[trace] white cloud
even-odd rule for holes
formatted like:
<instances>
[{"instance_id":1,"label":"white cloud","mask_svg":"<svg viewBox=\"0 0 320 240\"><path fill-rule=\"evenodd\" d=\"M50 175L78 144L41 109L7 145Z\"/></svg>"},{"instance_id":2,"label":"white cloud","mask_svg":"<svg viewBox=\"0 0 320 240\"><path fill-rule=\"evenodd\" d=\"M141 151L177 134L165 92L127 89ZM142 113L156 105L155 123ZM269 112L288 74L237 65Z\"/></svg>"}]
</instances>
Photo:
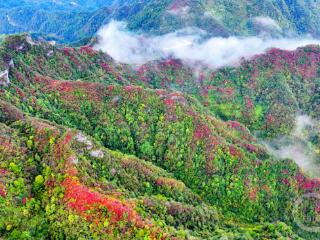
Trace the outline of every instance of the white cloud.
<instances>
[{"instance_id":1,"label":"white cloud","mask_svg":"<svg viewBox=\"0 0 320 240\"><path fill-rule=\"evenodd\" d=\"M259 25L264 28L275 29L279 31L283 30L281 28L276 21L269 17L266 17L261 16L253 18L253 22L257 24L258 25Z\"/></svg>"},{"instance_id":2,"label":"white cloud","mask_svg":"<svg viewBox=\"0 0 320 240\"><path fill-rule=\"evenodd\" d=\"M302 138L304 137L304 132L305 128L309 127L313 127L315 124L314 125L314 120L312 120L309 116L305 115L298 115L296 118L296 127L294 131L293 130L293 135L297 137Z\"/></svg>"},{"instance_id":3,"label":"white cloud","mask_svg":"<svg viewBox=\"0 0 320 240\"><path fill-rule=\"evenodd\" d=\"M224 66L237 64L242 57L249 58L257 54L261 54L270 48L274 47L286 50L294 50L298 47L310 44L320 44L319 40L309 38L301 39L264 39L257 37L248 37L244 38L236 37L231 37L227 38L217 37L206 39L203 38L203 31L189 28L170 33L160 36L147 36L130 32L126 30L126 24L122 22L112 21L109 24L101 28L98 33L99 42L95 47L107 53L117 61L124 63L140 65L152 60L170 57L178 58L191 63L199 62L216 68Z\"/></svg>"}]
</instances>

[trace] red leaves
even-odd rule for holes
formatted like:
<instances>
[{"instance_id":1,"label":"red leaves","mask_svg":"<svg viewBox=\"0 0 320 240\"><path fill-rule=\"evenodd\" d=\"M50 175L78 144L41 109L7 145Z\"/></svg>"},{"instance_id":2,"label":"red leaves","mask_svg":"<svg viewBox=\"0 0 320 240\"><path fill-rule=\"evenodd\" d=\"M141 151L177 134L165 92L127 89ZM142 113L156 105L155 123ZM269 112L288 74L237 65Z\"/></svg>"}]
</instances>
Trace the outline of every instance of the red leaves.
<instances>
[{"instance_id":1,"label":"red leaves","mask_svg":"<svg viewBox=\"0 0 320 240\"><path fill-rule=\"evenodd\" d=\"M253 189L249 191L249 198L251 201L255 201L257 197L258 189L258 187L254 187Z\"/></svg>"},{"instance_id":2,"label":"red leaves","mask_svg":"<svg viewBox=\"0 0 320 240\"><path fill-rule=\"evenodd\" d=\"M217 88L218 92L224 94L225 94L229 97L233 96L234 93L234 89L232 88Z\"/></svg>"},{"instance_id":3,"label":"red leaves","mask_svg":"<svg viewBox=\"0 0 320 240\"><path fill-rule=\"evenodd\" d=\"M6 189L4 185L0 183L0 196L2 197L6 197L7 193L6 194Z\"/></svg>"},{"instance_id":4,"label":"red leaves","mask_svg":"<svg viewBox=\"0 0 320 240\"><path fill-rule=\"evenodd\" d=\"M274 117L270 114L268 115L267 115L266 119L268 124L270 124L274 122Z\"/></svg>"},{"instance_id":5,"label":"red leaves","mask_svg":"<svg viewBox=\"0 0 320 240\"><path fill-rule=\"evenodd\" d=\"M122 77L117 70L115 70L108 64L104 62L100 62L100 64L101 68L105 70L108 73L112 74L117 80L121 81L123 80Z\"/></svg>"},{"instance_id":6,"label":"red leaves","mask_svg":"<svg viewBox=\"0 0 320 240\"><path fill-rule=\"evenodd\" d=\"M62 50L65 55L69 57L69 58L73 63L74 64L79 68L81 68L79 60L77 59L75 54L73 53L76 53L74 49L73 48L65 47L67 48L63 48Z\"/></svg>"},{"instance_id":7,"label":"red leaves","mask_svg":"<svg viewBox=\"0 0 320 240\"><path fill-rule=\"evenodd\" d=\"M65 55L69 56L73 55L71 53L73 52L73 48L65 47L67 48L63 48L62 50Z\"/></svg>"},{"instance_id":8,"label":"red leaves","mask_svg":"<svg viewBox=\"0 0 320 240\"><path fill-rule=\"evenodd\" d=\"M108 86L108 91L111 92L114 90L114 86L113 85L109 85L111 86Z\"/></svg>"},{"instance_id":9,"label":"red leaves","mask_svg":"<svg viewBox=\"0 0 320 240\"><path fill-rule=\"evenodd\" d=\"M164 177L161 177L157 178L157 179L155 183L158 186L162 186L175 189L179 189L181 190L185 188L185 185L181 182L178 181L174 179Z\"/></svg>"},{"instance_id":10,"label":"red leaves","mask_svg":"<svg viewBox=\"0 0 320 240\"><path fill-rule=\"evenodd\" d=\"M53 180L47 180L45 183L46 186L49 187L54 187L56 182Z\"/></svg>"},{"instance_id":11,"label":"red leaves","mask_svg":"<svg viewBox=\"0 0 320 240\"><path fill-rule=\"evenodd\" d=\"M27 198L25 196L23 199L22 197L21 203L24 205L26 205L27 201Z\"/></svg>"},{"instance_id":12,"label":"red leaves","mask_svg":"<svg viewBox=\"0 0 320 240\"><path fill-rule=\"evenodd\" d=\"M73 177L77 175L78 174L78 170L77 169L74 165L75 165L74 163L76 160L77 159L76 156L72 155L70 156L69 156L66 162L65 167L65 172L68 176Z\"/></svg>"},{"instance_id":13,"label":"red leaves","mask_svg":"<svg viewBox=\"0 0 320 240\"><path fill-rule=\"evenodd\" d=\"M144 65L140 67L139 68L137 71L137 73L140 79L144 82L148 82L150 79L145 76L148 72L148 70L147 65Z\"/></svg>"},{"instance_id":14,"label":"red leaves","mask_svg":"<svg viewBox=\"0 0 320 240\"><path fill-rule=\"evenodd\" d=\"M211 130L207 125L203 124L198 124L200 125L197 125L194 131L194 136L195 140L200 140L205 138L209 138L211 134Z\"/></svg>"},{"instance_id":15,"label":"red leaves","mask_svg":"<svg viewBox=\"0 0 320 240\"><path fill-rule=\"evenodd\" d=\"M73 86L74 84L74 83L66 81L62 81L52 80L49 84L51 88L55 88L54 89L59 91L60 92L70 92L74 90Z\"/></svg>"},{"instance_id":16,"label":"red leaves","mask_svg":"<svg viewBox=\"0 0 320 240\"><path fill-rule=\"evenodd\" d=\"M130 205L122 203L122 202L114 198L101 195L100 193L89 190L86 186L82 185L76 180L68 176L61 185L66 189L64 198L67 203L67 206L85 217L89 220L95 219L94 212L98 216L102 214L101 210L105 207L112 214L111 219L113 222L117 222L127 217L129 222L141 222L140 218Z\"/></svg>"},{"instance_id":17,"label":"red leaves","mask_svg":"<svg viewBox=\"0 0 320 240\"><path fill-rule=\"evenodd\" d=\"M76 176L78 173L77 169L75 167L71 167L69 168L65 171L68 175L72 176Z\"/></svg>"},{"instance_id":18,"label":"red leaves","mask_svg":"<svg viewBox=\"0 0 320 240\"><path fill-rule=\"evenodd\" d=\"M132 99L136 97L136 94L139 94L142 90L142 88L140 86L128 85L129 86L125 86L122 88L125 93L128 93L126 94L132 98Z\"/></svg>"},{"instance_id":19,"label":"red leaves","mask_svg":"<svg viewBox=\"0 0 320 240\"><path fill-rule=\"evenodd\" d=\"M229 121L228 124L228 126L234 129L237 129L241 127L241 124L239 122L233 121Z\"/></svg>"},{"instance_id":20,"label":"red leaves","mask_svg":"<svg viewBox=\"0 0 320 240\"><path fill-rule=\"evenodd\" d=\"M269 194L270 192L271 191L269 186L267 185L263 185L262 187L262 191L263 190L267 193Z\"/></svg>"},{"instance_id":21,"label":"red leaves","mask_svg":"<svg viewBox=\"0 0 320 240\"><path fill-rule=\"evenodd\" d=\"M319 180L309 180L304 182L302 187L305 189L310 190L312 190L316 188L319 188L320 184Z\"/></svg>"},{"instance_id":22,"label":"red leaves","mask_svg":"<svg viewBox=\"0 0 320 240\"><path fill-rule=\"evenodd\" d=\"M202 95L200 96L207 97L208 97L209 92L208 89L202 89L200 94Z\"/></svg>"},{"instance_id":23,"label":"red leaves","mask_svg":"<svg viewBox=\"0 0 320 240\"><path fill-rule=\"evenodd\" d=\"M165 105L170 107L175 106L176 103L180 103L183 104L185 103L185 99L181 93L179 92L174 92L170 94L163 96L165 93L165 91L161 90L160 90L156 93L162 97L165 97L164 101L163 99Z\"/></svg>"},{"instance_id":24,"label":"red leaves","mask_svg":"<svg viewBox=\"0 0 320 240\"><path fill-rule=\"evenodd\" d=\"M320 214L320 204L319 201L316 205L315 213L316 212L318 214Z\"/></svg>"},{"instance_id":25,"label":"red leaves","mask_svg":"<svg viewBox=\"0 0 320 240\"><path fill-rule=\"evenodd\" d=\"M79 50L81 52L79 53L90 55L88 56L93 56L97 54L97 51L95 50L90 46L81 46Z\"/></svg>"},{"instance_id":26,"label":"red leaves","mask_svg":"<svg viewBox=\"0 0 320 240\"><path fill-rule=\"evenodd\" d=\"M131 85L127 86L125 86L124 89L126 92L130 92L134 91L135 87Z\"/></svg>"},{"instance_id":27,"label":"red leaves","mask_svg":"<svg viewBox=\"0 0 320 240\"><path fill-rule=\"evenodd\" d=\"M252 99L250 97L246 96L245 98L246 108L249 109L253 109L254 107L254 105Z\"/></svg>"},{"instance_id":28,"label":"red leaves","mask_svg":"<svg viewBox=\"0 0 320 240\"><path fill-rule=\"evenodd\" d=\"M159 64L162 65L164 67L171 67L176 68L180 66L181 64L182 63L177 60L172 59L168 59L163 61Z\"/></svg>"},{"instance_id":29,"label":"red leaves","mask_svg":"<svg viewBox=\"0 0 320 240\"><path fill-rule=\"evenodd\" d=\"M113 72L113 70L108 64L104 62L100 62L100 65L105 71L109 72Z\"/></svg>"},{"instance_id":30,"label":"red leaves","mask_svg":"<svg viewBox=\"0 0 320 240\"><path fill-rule=\"evenodd\" d=\"M291 185L289 179L286 178L282 180L282 183L288 186L290 186Z\"/></svg>"},{"instance_id":31,"label":"red leaves","mask_svg":"<svg viewBox=\"0 0 320 240\"><path fill-rule=\"evenodd\" d=\"M57 91L61 93L65 93L60 96L62 99L70 101L78 101L78 98L73 94L72 93L77 90L78 90L82 93L86 94L86 96L89 100L100 101L104 93L104 87L102 84L96 83L87 82L73 81L66 81L52 80L48 80L45 82L48 87L48 90L52 90Z\"/></svg>"},{"instance_id":32,"label":"red leaves","mask_svg":"<svg viewBox=\"0 0 320 240\"><path fill-rule=\"evenodd\" d=\"M157 95L160 96L164 96L162 95L166 94L166 91L162 89L157 89L155 90Z\"/></svg>"},{"instance_id":33,"label":"red leaves","mask_svg":"<svg viewBox=\"0 0 320 240\"><path fill-rule=\"evenodd\" d=\"M64 140L63 141L64 146L65 145L69 144L72 139L72 137L73 137L71 132L68 132L66 135Z\"/></svg>"},{"instance_id":34,"label":"red leaves","mask_svg":"<svg viewBox=\"0 0 320 240\"><path fill-rule=\"evenodd\" d=\"M61 185L66 189L64 199L68 207L72 209L90 221L97 222L97 223L101 222L103 217L110 217L102 215L105 213L104 208L106 208L111 216L111 223L117 222L123 219L127 219L127 221L135 224L138 226L144 226L142 221L134 209L134 206L126 203L126 204L115 198L110 196L106 196L99 193L91 190L85 186L80 183L75 176L77 174L77 170L72 163L75 157L70 156L66 163L66 172L69 176L63 181ZM71 138L67 134L67 139Z\"/></svg>"},{"instance_id":35,"label":"red leaves","mask_svg":"<svg viewBox=\"0 0 320 240\"><path fill-rule=\"evenodd\" d=\"M38 83L44 82L48 81L43 77L38 75L36 77L35 75L34 81Z\"/></svg>"},{"instance_id":36,"label":"red leaves","mask_svg":"<svg viewBox=\"0 0 320 240\"><path fill-rule=\"evenodd\" d=\"M308 191L312 191L320 188L320 180L318 179L312 179L308 178L301 174L298 174L296 177L297 182L300 189L303 190Z\"/></svg>"},{"instance_id":37,"label":"red leaves","mask_svg":"<svg viewBox=\"0 0 320 240\"><path fill-rule=\"evenodd\" d=\"M20 82L23 82L23 75L22 77L21 73L17 72L15 74L16 79Z\"/></svg>"},{"instance_id":38,"label":"red leaves","mask_svg":"<svg viewBox=\"0 0 320 240\"><path fill-rule=\"evenodd\" d=\"M229 145L229 150L231 155L234 156L239 156L239 152L236 147L235 147L231 145L230 147Z\"/></svg>"},{"instance_id":39,"label":"red leaves","mask_svg":"<svg viewBox=\"0 0 320 240\"><path fill-rule=\"evenodd\" d=\"M313 46L309 46L305 48L300 48L296 50L292 51L281 50L275 48L271 49L265 54L258 55L253 58L253 62L260 65L265 66L270 66L272 71L271 74L279 71L283 71L286 66L291 73L299 74L302 78L309 79L316 77L318 73L317 69L318 69L317 65L320 60L319 47Z\"/></svg>"},{"instance_id":40,"label":"red leaves","mask_svg":"<svg viewBox=\"0 0 320 240\"><path fill-rule=\"evenodd\" d=\"M158 61L151 63L146 64L139 67L137 71L137 75L139 76L140 80L146 83L155 82L163 88L171 88L172 83L176 83L181 86L185 83L185 79L190 77L188 70L180 60L170 59L165 59L167 60Z\"/></svg>"},{"instance_id":41,"label":"red leaves","mask_svg":"<svg viewBox=\"0 0 320 240\"><path fill-rule=\"evenodd\" d=\"M170 98L167 98L164 100L164 104L167 106L174 106L175 104L174 100Z\"/></svg>"},{"instance_id":42,"label":"red leaves","mask_svg":"<svg viewBox=\"0 0 320 240\"><path fill-rule=\"evenodd\" d=\"M176 83L180 85L181 87L184 83L184 80L180 78L178 79L176 79Z\"/></svg>"},{"instance_id":43,"label":"red leaves","mask_svg":"<svg viewBox=\"0 0 320 240\"><path fill-rule=\"evenodd\" d=\"M246 143L242 145L250 152L253 153L257 153L258 151L258 149L254 146L248 143Z\"/></svg>"}]
</instances>

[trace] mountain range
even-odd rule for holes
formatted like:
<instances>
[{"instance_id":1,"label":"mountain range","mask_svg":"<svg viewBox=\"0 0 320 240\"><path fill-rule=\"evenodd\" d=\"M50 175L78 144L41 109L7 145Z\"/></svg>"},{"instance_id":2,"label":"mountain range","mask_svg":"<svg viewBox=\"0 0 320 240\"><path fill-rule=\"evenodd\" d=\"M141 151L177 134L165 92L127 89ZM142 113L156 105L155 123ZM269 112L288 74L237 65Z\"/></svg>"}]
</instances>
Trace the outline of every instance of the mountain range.
<instances>
[{"instance_id":1,"label":"mountain range","mask_svg":"<svg viewBox=\"0 0 320 240\"><path fill-rule=\"evenodd\" d=\"M262 3L258 1L246 1L204 0L198 1L194 0L136 1L74 1L70 2L58 1L33 1L29 0L18 4L14 1L9 1L0 5L0 34L9 34L21 32L28 32L56 39L61 42L77 42L95 35L99 28L106 24L112 19L128 22L128 29L146 33L159 35L187 27L197 27L207 31L210 36L250 36L258 34L264 36L296 36L309 34L315 37L319 35L319 2L312 0L297 1L269 0Z\"/></svg>"},{"instance_id":2,"label":"mountain range","mask_svg":"<svg viewBox=\"0 0 320 240\"><path fill-rule=\"evenodd\" d=\"M214 240L274 240L315 240L320 238L320 168L320 49L317 38L319 34L319 1L278 0L258 1L195 0L71 1L26 0L19 2L10 0L0 4L0 104L0 239L61 239Z\"/></svg>"}]
</instances>

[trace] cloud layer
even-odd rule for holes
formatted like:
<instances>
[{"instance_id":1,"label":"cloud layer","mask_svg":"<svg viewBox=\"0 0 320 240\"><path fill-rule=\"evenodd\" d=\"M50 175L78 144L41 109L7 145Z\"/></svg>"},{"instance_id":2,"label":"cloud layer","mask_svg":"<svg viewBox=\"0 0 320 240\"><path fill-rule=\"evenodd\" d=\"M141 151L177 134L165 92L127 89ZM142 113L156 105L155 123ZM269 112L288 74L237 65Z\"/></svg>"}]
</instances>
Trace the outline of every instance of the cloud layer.
<instances>
[{"instance_id":1,"label":"cloud layer","mask_svg":"<svg viewBox=\"0 0 320 240\"><path fill-rule=\"evenodd\" d=\"M270 48L274 47L286 50L293 50L298 47L313 44L320 44L319 40L309 38L299 39L264 39L257 37L245 37L247 38L231 37L227 38L217 37L203 40L203 30L189 28L170 33L160 36L147 36L130 32L126 30L126 23L122 22L112 21L109 24L101 28L98 33L98 43L95 47L107 53L117 61L124 63L141 65L149 61L170 57L178 58L191 63L201 62L215 68L237 64L242 57L249 58L257 54L261 54Z\"/></svg>"}]
</instances>

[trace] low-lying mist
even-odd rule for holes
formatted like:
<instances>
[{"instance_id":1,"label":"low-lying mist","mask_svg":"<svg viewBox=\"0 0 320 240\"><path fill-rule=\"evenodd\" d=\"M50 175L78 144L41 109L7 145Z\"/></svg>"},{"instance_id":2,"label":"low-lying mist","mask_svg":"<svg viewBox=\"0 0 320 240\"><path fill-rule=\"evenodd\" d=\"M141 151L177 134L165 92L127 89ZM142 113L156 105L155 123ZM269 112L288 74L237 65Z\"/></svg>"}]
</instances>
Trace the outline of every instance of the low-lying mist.
<instances>
[{"instance_id":1,"label":"low-lying mist","mask_svg":"<svg viewBox=\"0 0 320 240\"><path fill-rule=\"evenodd\" d=\"M315 133L316 129L315 125L315 121L306 115L297 115L296 120L295 127L290 135L279 138L265 144L270 152L277 157L281 159L289 158L294 160L303 170L307 172L312 176L316 177L320 177L320 172L319 163L317 163L317 157L314 151L313 146L310 145L310 136Z\"/></svg>"},{"instance_id":2,"label":"low-lying mist","mask_svg":"<svg viewBox=\"0 0 320 240\"><path fill-rule=\"evenodd\" d=\"M293 39L284 38L276 39L264 39L260 37L227 37L229 38L216 37L208 39L204 38L205 32L199 29L191 28L182 29L177 31L160 36L148 36L131 32L126 29L126 23L122 22L112 21L109 24L101 28L98 33L98 42L95 47L107 53L117 61L123 63L140 65L150 61L169 57L181 59L190 63L202 63L214 68L231 65L236 65L241 58L249 58L257 54L260 54L273 47L288 50L293 50L300 46L312 44L320 44L320 41L311 38Z\"/></svg>"}]
</instances>

